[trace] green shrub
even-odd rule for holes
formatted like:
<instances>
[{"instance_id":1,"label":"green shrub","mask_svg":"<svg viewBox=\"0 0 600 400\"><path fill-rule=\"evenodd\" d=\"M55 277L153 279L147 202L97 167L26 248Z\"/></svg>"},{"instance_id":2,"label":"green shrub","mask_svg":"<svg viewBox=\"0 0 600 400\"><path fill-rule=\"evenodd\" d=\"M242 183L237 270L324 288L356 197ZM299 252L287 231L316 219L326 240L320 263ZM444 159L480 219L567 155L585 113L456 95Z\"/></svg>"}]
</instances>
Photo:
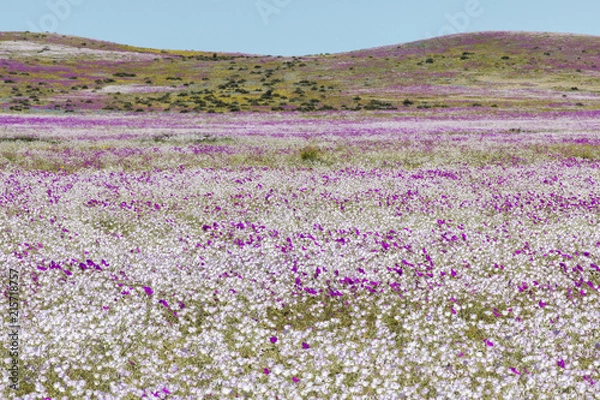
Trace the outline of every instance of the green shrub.
<instances>
[{"instance_id":1,"label":"green shrub","mask_svg":"<svg viewBox=\"0 0 600 400\"><path fill-rule=\"evenodd\" d=\"M300 156L303 161L306 161L315 162L320 160L321 150L318 148L314 146L305 146L300 152Z\"/></svg>"},{"instance_id":2,"label":"green shrub","mask_svg":"<svg viewBox=\"0 0 600 400\"><path fill-rule=\"evenodd\" d=\"M26 135L17 135L19 136L14 136L10 137L0 138L0 142L14 142L18 141L29 142L39 141L41 139L32 136Z\"/></svg>"}]
</instances>

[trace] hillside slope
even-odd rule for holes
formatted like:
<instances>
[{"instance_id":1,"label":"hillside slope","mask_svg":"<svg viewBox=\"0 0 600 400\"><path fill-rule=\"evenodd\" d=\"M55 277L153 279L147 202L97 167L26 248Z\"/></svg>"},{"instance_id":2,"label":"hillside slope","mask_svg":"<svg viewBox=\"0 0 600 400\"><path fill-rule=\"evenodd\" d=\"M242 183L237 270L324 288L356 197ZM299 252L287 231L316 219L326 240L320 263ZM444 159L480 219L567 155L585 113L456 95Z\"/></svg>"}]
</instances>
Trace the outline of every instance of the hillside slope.
<instances>
[{"instance_id":1,"label":"hillside slope","mask_svg":"<svg viewBox=\"0 0 600 400\"><path fill-rule=\"evenodd\" d=\"M332 110L395 110L406 113L467 111L472 112L508 110L544 111L596 109L600 106L600 37L549 33L493 32L462 34L392 46L335 54L286 57L146 49L82 38L48 34L0 32L0 110L16 112L52 111L59 112L185 112L293 111L306 112Z\"/></svg>"}]
</instances>

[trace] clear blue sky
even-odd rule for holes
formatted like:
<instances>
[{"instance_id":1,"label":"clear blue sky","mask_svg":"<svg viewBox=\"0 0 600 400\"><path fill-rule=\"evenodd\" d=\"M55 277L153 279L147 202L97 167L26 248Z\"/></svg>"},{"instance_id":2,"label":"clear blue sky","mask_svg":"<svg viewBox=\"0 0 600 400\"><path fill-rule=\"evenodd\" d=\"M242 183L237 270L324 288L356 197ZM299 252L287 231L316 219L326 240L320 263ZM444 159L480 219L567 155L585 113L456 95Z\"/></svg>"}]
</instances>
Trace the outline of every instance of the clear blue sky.
<instances>
[{"instance_id":1,"label":"clear blue sky","mask_svg":"<svg viewBox=\"0 0 600 400\"><path fill-rule=\"evenodd\" d=\"M407 42L450 33L493 30L513 30L567 32L600 35L600 0L305 0L17 0L4 0L0 17L0 31L49 31L153 48L237 52L278 55L301 55L339 52Z\"/></svg>"}]
</instances>

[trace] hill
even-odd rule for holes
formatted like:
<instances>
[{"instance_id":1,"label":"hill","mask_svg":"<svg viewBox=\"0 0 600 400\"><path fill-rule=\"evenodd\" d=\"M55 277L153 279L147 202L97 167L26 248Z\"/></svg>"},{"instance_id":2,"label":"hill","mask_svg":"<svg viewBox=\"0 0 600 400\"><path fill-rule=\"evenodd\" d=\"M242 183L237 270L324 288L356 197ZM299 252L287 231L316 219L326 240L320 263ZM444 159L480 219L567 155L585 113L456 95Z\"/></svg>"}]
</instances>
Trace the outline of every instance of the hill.
<instances>
[{"instance_id":1,"label":"hill","mask_svg":"<svg viewBox=\"0 0 600 400\"><path fill-rule=\"evenodd\" d=\"M515 32L489 32L461 34L403 44L343 53L292 57L147 49L76 37L49 34L0 32L0 110L16 112L54 111L59 112L231 112L250 111L255 112L288 111L307 112L333 110L396 110L404 113L441 112L462 110L466 112L526 111L534 112L597 109L600 105L600 37L564 34Z\"/></svg>"}]
</instances>

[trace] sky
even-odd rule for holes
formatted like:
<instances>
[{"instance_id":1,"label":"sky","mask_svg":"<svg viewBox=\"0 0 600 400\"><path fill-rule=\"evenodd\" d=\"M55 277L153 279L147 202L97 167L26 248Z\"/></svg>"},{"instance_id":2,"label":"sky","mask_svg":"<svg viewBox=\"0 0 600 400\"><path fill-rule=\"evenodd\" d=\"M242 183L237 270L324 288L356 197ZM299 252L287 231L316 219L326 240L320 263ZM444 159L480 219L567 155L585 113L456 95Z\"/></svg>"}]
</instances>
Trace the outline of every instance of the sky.
<instances>
[{"instance_id":1,"label":"sky","mask_svg":"<svg viewBox=\"0 0 600 400\"><path fill-rule=\"evenodd\" d=\"M224 52L238 52L250 54L297 56L326 53L334 53L409 42L453 33L505 30L580 33L600 36L600 0L312 0L50 0L0 0L3 5L0 15L0 31L21 31L52 32L151 48Z\"/></svg>"}]
</instances>

